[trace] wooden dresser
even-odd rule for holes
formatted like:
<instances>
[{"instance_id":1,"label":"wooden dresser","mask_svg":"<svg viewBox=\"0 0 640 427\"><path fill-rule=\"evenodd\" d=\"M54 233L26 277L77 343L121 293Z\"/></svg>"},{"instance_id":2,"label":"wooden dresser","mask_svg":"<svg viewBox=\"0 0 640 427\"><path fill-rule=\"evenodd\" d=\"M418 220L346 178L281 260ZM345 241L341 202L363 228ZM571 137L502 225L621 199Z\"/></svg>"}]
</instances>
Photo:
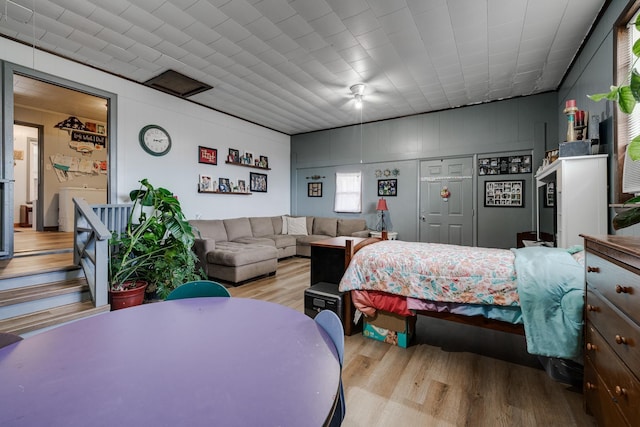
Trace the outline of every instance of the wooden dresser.
<instances>
[{"instance_id":1,"label":"wooden dresser","mask_svg":"<svg viewBox=\"0 0 640 427\"><path fill-rule=\"evenodd\" d=\"M587 411L595 416L600 426L640 426L640 237L616 236L583 236L586 250L586 261L585 348L584 398Z\"/></svg>"}]
</instances>

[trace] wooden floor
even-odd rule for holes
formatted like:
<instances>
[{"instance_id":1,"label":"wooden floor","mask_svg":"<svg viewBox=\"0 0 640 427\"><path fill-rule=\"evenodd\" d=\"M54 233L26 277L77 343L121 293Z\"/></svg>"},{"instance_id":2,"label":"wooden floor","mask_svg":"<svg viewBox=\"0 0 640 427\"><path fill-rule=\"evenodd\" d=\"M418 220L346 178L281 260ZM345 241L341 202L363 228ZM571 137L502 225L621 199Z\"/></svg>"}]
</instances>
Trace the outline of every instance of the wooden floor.
<instances>
[{"instance_id":1,"label":"wooden floor","mask_svg":"<svg viewBox=\"0 0 640 427\"><path fill-rule=\"evenodd\" d=\"M525 337L419 316L415 343L406 349L365 338L361 334L345 337L345 362L343 370L347 412L343 427L402 426L581 426L595 426L594 419L583 412L582 391L552 380L539 365L537 358L526 353ZM230 289L231 296L261 299L285 305L304 312L303 294L309 282L309 259L293 258L279 262L277 276L265 278Z\"/></svg>"},{"instance_id":2,"label":"wooden floor","mask_svg":"<svg viewBox=\"0 0 640 427\"><path fill-rule=\"evenodd\" d=\"M16 228L14 235L14 258L7 260L0 260L0 280L13 277L53 270L63 267L70 266L73 262L72 248L73 244L73 232L37 232L29 228Z\"/></svg>"}]
</instances>

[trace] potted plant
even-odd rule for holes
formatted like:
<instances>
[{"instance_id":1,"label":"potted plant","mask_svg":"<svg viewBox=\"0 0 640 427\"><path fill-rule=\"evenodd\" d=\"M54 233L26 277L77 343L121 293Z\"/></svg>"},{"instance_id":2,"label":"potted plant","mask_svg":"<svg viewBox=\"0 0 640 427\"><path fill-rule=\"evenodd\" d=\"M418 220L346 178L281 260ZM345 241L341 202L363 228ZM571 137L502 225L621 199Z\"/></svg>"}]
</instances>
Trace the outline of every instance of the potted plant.
<instances>
[{"instance_id":1,"label":"potted plant","mask_svg":"<svg viewBox=\"0 0 640 427\"><path fill-rule=\"evenodd\" d=\"M640 58L640 40L637 40L632 47L632 52L635 58L630 68L628 80L628 84L619 86L611 86L609 92L590 95L587 97L597 102L604 99L616 102L621 112L628 114L632 113L637 103L640 102L640 73L635 69L636 64ZM627 200L624 204L630 208L616 214L612 221L613 228L616 230L640 223L640 195ZM628 154L631 160L636 161L640 160L640 134L631 140L627 148ZM634 24L637 30L640 30L640 20L637 20Z\"/></svg>"},{"instance_id":2,"label":"potted plant","mask_svg":"<svg viewBox=\"0 0 640 427\"><path fill-rule=\"evenodd\" d=\"M145 292L154 293L163 300L171 291L184 282L203 278L203 273L196 268L197 258L192 249L195 238L192 228L185 218L178 200L169 190L160 187L155 188L146 179L142 179L140 188L130 192L130 198L134 203L124 231L120 233L113 233L110 243L109 274L109 290L111 300L119 301L120 296L140 293L133 305L142 303ZM122 308L126 303L112 303L113 309Z\"/></svg>"}]
</instances>

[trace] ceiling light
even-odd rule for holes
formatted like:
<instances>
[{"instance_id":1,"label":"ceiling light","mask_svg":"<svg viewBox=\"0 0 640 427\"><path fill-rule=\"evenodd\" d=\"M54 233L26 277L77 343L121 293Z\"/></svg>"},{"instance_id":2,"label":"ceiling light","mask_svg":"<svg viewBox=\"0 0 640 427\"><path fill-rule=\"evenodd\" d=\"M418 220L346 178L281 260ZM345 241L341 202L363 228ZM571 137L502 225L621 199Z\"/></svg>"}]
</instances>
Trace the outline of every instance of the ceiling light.
<instances>
[{"instance_id":1,"label":"ceiling light","mask_svg":"<svg viewBox=\"0 0 640 427\"><path fill-rule=\"evenodd\" d=\"M350 89L354 97L355 101L355 105L357 109L361 109L362 107L363 98L366 85L361 83L351 85Z\"/></svg>"}]
</instances>

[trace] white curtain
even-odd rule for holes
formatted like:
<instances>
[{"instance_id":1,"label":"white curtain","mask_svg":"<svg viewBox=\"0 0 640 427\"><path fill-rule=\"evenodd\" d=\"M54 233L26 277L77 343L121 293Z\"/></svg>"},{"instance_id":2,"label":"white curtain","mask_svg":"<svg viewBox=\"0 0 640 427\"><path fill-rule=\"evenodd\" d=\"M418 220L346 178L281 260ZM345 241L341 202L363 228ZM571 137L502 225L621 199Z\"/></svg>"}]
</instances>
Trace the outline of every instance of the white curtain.
<instances>
[{"instance_id":1,"label":"white curtain","mask_svg":"<svg viewBox=\"0 0 640 427\"><path fill-rule=\"evenodd\" d=\"M353 172L351 173L336 173L336 186L334 211L339 212L360 213L362 204L361 201L361 172Z\"/></svg>"}]
</instances>

